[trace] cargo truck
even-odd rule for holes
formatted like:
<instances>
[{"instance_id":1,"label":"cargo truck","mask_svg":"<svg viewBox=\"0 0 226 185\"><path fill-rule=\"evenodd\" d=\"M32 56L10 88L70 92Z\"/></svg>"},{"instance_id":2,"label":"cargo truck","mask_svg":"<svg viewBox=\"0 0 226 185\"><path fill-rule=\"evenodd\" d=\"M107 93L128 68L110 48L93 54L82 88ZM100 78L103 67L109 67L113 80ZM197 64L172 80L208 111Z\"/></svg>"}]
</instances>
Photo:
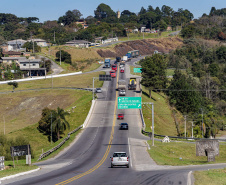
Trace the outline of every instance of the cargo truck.
<instances>
[{"instance_id":1,"label":"cargo truck","mask_svg":"<svg viewBox=\"0 0 226 185\"><path fill-rule=\"evenodd\" d=\"M130 78L128 86L128 90L136 90L136 78Z\"/></svg>"},{"instance_id":2,"label":"cargo truck","mask_svg":"<svg viewBox=\"0 0 226 185\"><path fill-rule=\"evenodd\" d=\"M124 80L118 80L118 90L120 91L121 90L125 90L126 88L126 81Z\"/></svg>"},{"instance_id":3,"label":"cargo truck","mask_svg":"<svg viewBox=\"0 0 226 185\"><path fill-rule=\"evenodd\" d=\"M111 59L109 58L105 58L105 68L110 68L111 64L110 66Z\"/></svg>"},{"instance_id":4,"label":"cargo truck","mask_svg":"<svg viewBox=\"0 0 226 185\"><path fill-rule=\"evenodd\" d=\"M139 56L139 50L132 50L134 51L129 51L126 55L128 58L128 60L131 60L131 58L134 58Z\"/></svg>"},{"instance_id":5,"label":"cargo truck","mask_svg":"<svg viewBox=\"0 0 226 185\"><path fill-rule=\"evenodd\" d=\"M122 58L122 62L126 62L128 60L128 56L123 56Z\"/></svg>"}]
</instances>

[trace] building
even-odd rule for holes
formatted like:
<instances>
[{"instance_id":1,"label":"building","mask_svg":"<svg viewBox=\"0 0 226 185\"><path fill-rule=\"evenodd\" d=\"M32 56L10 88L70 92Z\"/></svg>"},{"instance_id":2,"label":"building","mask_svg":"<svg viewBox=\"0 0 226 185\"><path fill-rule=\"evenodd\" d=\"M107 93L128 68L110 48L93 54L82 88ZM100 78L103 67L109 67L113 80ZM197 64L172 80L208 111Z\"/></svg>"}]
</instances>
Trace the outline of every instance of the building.
<instances>
[{"instance_id":1,"label":"building","mask_svg":"<svg viewBox=\"0 0 226 185\"><path fill-rule=\"evenodd\" d=\"M22 59L24 60L19 60L20 68L21 71L25 71L27 72L25 76L27 77L30 76L45 76L46 74L46 68L40 68L40 63L43 62L39 59Z\"/></svg>"},{"instance_id":2,"label":"building","mask_svg":"<svg viewBox=\"0 0 226 185\"><path fill-rule=\"evenodd\" d=\"M84 48L88 48L89 46L89 44L90 42L83 40L71 40L73 41L66 42L66 44L64 45L79 47Z\"/></svg>"},{"instance_id":3,"label":"building","mask_svg":"<svg viewBox=\"0 0 226 185\"><path fill-rule=\"evenodd\" d=\"M20 39L16 39L16 40L9 41L7 42L8 46L8 51L21 51L22 47L27 41L25 40Z\"/></svg>"},{"instance_id":4,"label":"building","mask_svg":"<svg viewBox=\"0 0 226 185\"><path fill-rule=\"evenodd\" d=\"M121 15L120 11L118 9L117 14L117 18L119 19Z\"/></svg>"},{"instance_id":5,"label":"building","mask_svg":"<svg viewBox=\"0 0 226 185\"><path fill-rule=\"evenodd\" d=\"M5 57L19 57L23 54L21 52L11 51L4 51L2 53L4 58Z\"/></svg>"},{"instance_id":6,"label":"building","mask_svg":"<svg viewBox=\"0 0 226 185\"><path fill-rule=\"evenodd\" d=\"M27 58L25 57L1 57L2 59L2 63L5 64L9 65L13 63L14 62L18 64L19 64L19 60L24 60Z\"/></svg>"},{"instance_id":7,"label":"building","mask_svg":"<svg viewBox=\"0 0 226 185\"><path fill-rule=\"evenodd\" d=\"M47 42L45 40L41 39L31 39L27 41L30 42L36 42L38 46L43 47L48 46Z\"/></svg>"}]
</instances>

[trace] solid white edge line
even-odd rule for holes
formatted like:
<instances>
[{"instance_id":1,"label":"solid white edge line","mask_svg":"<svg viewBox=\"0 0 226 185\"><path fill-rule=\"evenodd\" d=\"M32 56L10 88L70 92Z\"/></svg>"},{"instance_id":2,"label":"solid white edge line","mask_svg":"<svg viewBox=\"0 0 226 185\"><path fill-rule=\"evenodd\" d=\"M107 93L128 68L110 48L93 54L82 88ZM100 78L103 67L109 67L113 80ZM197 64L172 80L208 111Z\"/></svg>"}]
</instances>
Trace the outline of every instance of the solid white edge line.
<instances>
[{"instance_id":1,"label":"solid white edge line","mask_svg":"<svg viewBox=\"0 0 226 185\"><path fill-rule=\"evenodd\" d=\"M129 137L128 139L129 151L130 163L131 168L132 166L132 159L131 155L130 146Z\"/></svg>"},{"instance_id":2,"label":"solid white edge line","mask_svg":"<svg viewBox=\"0 0 226 185\"><path fill-rule=\"evenodd\" d=\"M13 175L7 176L0 179L0 183L2 180L5 180L17 177L23 175L29 174L37 171L41 169L39 168L25 172L20 173Z\"/></svg>"},{"instance_id":3,"label":"solid white edge line","mask_svg":"<svg viewBox=\"0 0 226 185\"><path fill-rule=\"evenodd\" d=\"M188 174L188 176L187 185L191 185L191 176L192 172L191 170Z\"/></svg>"}]
</instances>

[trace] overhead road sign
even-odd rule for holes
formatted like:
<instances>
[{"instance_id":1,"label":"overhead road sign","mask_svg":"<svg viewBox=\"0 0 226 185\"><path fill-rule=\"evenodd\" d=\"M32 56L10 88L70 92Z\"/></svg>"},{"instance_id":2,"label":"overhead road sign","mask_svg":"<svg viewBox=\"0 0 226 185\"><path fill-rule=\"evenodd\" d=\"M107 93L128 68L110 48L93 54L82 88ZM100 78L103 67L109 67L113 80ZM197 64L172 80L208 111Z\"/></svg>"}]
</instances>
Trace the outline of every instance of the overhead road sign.
<instances>
[{"instance_id":1,"label":"overhead road sign","mask_svg":"<svg viewBox=\"0 0 226 185\"><path fill-rule=\"evenodd\" d=\"M111 75L99 75L99 81L111 81L112 77L111 79Z\"/></svg>"},{"instance_id":2,"label":"overhead road sign","mask_svg":"<svg viewBox=\"0 0 226 185\"><path fill-rule=\"evenodd\" d=\"M118 109L141 109L141 105L142 103L141 97L118 97Z\"/></svg>"}]
</instances>

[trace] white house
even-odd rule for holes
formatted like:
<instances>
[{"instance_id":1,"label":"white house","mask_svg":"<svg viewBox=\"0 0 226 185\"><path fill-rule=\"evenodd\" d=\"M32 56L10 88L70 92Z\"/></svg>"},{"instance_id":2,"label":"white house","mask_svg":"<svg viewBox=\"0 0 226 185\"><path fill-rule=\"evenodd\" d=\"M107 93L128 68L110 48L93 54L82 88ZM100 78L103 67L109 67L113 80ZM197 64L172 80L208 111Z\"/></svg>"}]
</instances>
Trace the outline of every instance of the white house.
<instances>
[{"instance_id":1,"label":"white house","mask_svg":"<svg viewBox=\"0 0 226 185\"><path fill-rule=\"evenodd\" d=\"M27 41L30 42L36 42L38 46L43 47L48 46L47 42L45 40L41 39L31 39Z\"/></svg>"}]
</instances>

